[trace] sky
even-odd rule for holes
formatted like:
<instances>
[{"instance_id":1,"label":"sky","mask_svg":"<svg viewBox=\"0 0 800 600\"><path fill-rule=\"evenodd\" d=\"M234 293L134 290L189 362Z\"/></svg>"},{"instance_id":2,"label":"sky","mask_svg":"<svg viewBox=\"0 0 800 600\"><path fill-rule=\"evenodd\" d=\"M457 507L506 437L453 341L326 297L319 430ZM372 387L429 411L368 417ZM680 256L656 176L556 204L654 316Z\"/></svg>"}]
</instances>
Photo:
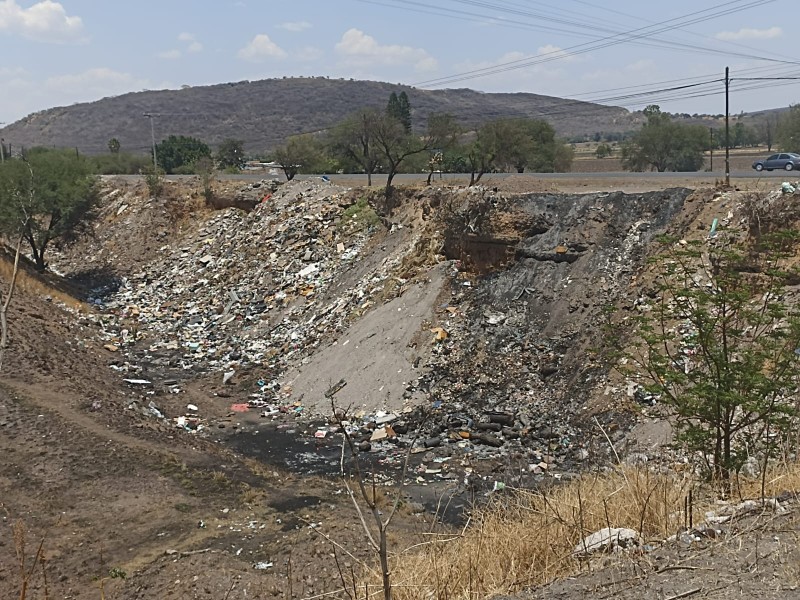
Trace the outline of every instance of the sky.
<instances>
[{"instance_id":1,"label":"sky","mask_svg":"<svg viewBox=\"0 0 800 600\"><path fill-rule=\"evenodd\" d=\"M731 67L731 114L800 103L800 80L750 80L756 77L800 77L800 49L792 34L797 26L798 0L675 0L660 3L626 0L436 0L132 0L0 0L0 123L10 123L37 111L137 91L292 76L319 76L387 81L429 89L466 87L488 92L528 92L602 102L637 110L654 103L671 112L724 113L724 67Z\"/></svg>"}]
</instances>

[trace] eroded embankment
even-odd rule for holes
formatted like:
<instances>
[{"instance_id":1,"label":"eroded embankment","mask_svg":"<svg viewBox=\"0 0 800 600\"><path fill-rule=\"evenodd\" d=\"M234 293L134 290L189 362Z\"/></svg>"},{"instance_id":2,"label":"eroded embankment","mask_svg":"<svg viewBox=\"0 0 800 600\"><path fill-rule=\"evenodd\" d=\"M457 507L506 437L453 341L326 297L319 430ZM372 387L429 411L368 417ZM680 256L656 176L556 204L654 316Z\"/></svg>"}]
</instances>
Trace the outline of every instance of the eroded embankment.
<instances>
[{"instance_id":1,"label":"eroded embankment","mask_svg":"<svg viewBox=\"0 0 800 600\"><path fill-rule=\"evenodd\" d=\"M342 189L317 182L299 182L283 186L248 213L234 208L197 214L151 259L118 271L120 288L95 299L107 361L119 378L149 382L130 392L130 406L200 435L266 434L265 420L322 445L316 429L305 417L331 415L331 400L325 393L341 381L333 401L354 415L354 433L365 449L381 453L397 464L407 444L426 446L420 478L472 483L454 457L461 455L490 459L485 466L472 466L473 480L500 479L515 483L576 471L594 450L583 417L596 414L611 429L627 422L625 391L610 389L605 369L591 354L599 343L606 306L633 302L649 243L677 218L693 224L685 188L641 194L503 195L484 188L401 191L390 206L377 202L380 220L364 200L370 192ZM130 194L110 193L103 234L120 248L137 240L123 236L126 222L147 222L146 211L166 208L149 201L136 202ZM184 391L190 390L195 408L187 413ZM113 255L103 254L113 272ZM67 256L62 265L80 264Z\"/></svg>"}]
</instances>

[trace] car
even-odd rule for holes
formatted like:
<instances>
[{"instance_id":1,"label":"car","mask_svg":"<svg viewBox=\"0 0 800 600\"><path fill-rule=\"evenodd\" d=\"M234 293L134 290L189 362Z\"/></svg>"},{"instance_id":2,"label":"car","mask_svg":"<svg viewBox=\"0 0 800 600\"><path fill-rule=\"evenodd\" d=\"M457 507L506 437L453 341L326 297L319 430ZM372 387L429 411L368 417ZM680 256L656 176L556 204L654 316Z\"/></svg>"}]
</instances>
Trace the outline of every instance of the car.
<instances>
[{"instance_id":1,"label":"car","mask_svg":"<svg viewBox=\"0 0 800 600\"><path fill-rule=\"evenodd\" d=\"M780 153L772 155L765 159L754 162L752 168L759 172L763 170L772 171L775 169L782 169L787 171L800 170L800 154L792 153Z\"/></svg>"}]
</instances>

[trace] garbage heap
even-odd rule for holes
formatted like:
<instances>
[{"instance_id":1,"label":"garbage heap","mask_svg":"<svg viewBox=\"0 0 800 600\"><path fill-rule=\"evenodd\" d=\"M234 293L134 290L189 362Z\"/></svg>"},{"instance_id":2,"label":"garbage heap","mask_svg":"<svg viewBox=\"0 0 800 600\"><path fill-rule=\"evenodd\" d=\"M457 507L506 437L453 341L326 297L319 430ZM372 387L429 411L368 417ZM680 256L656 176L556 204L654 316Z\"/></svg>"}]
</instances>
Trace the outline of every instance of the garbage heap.
<instances>
[{"instance_id":1,"label":"garbage heap","mask_svg":"<svg viewBox=\"0 0 800 600\"><path fill-rule=\"evenodd\" d=\"M379 217L364 200L368 191L342 189L316 179L287 184L264 196L251 212L227 207L160 247L160 256L120 279L119 290L97 299L112 367L136 385L211 374L221 385L248 371L247 404L262 411L266 419L312 413L296 409L309 402L309 381L316 384L314 397L339 404L352 391L363 404L347 421L365 450L393 454L412 443L442 464L460 456L512 463L527 473L566 471L592 455L594 438L608 435L614 440L624 432L628 412L619 409L630 391L614 384L592 351L602 343L602 326L608 305L632 306L640 293L637 281L651 242L680 214L691 191L678 189L640 194L600 193L581 195L534 194L509 196L481 187L397 192L391 203L378 204ZM358 355L356 348L381 334L391 312L403 315L398 334L390 340L403 364L387 363L386 371L393 369L403 402L389 407L382 385L353 384L385 348ZM330 403L314 411L318 417L330 416ZM338 360L319 361L327 352Z\"/></svg>"}]
</instances>

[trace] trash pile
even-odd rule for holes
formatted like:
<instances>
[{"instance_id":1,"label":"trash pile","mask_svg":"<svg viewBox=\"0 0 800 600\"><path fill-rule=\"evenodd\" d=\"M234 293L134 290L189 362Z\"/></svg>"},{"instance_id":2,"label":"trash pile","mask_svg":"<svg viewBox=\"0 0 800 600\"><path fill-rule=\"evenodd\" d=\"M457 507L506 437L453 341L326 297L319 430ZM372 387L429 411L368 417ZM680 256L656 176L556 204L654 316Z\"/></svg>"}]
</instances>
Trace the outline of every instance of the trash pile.
<instances>
[{"instance_id":1,"label":"trash pile","mask_svg":"<svg viewBox=\"0 0 800 600\"><path fill-rule=\"evenodd\" d=\"M374 273L327 307L321 299L329 285L341 271L351 268L371 234L367 230L344 240L335 226L349 200L345 191L311 182L302 182L268 195L251 213L230 209L217 213L194 234L177 246L163 245L161 258L129 277L123 278L119 290L102 299L101 309L108 317L107 349L147 345L139 362L156 362L194 372L219 370L227 380L232 369L243 365L262 364L278 354L285 361L313 350L322 334L343 326L353 305L365 302L375 284L389 273Z\"/></svg>"},{"instance_id":2,"label":"trash pile","mask_svg":"<svg viewBox=\"0 0 800 600\"><path fill-rule=\"evenodd\" d=\"M350 386L327 397L338 400L355 390L369 389L370 401L349 417L351 432L362 452L379 453L387 464L399 464L407 448L413 446L419 478L463 480L505 464L512 484L515 478L567 474L593 454L592 438L601 434L588 419L596 417L610 439L618 439L626 426L622 416L598 406L620 404L601 364L592 358L591 349L598 343L604 307L611 302L636 302L636 274L646 257L648 244L681 211L690 191L681 189L632 195L600 193L577 196L546 194L504 196L482 188L415 191L400 199L384 228L358 193L315 180L302 180L269 191L251 212L230 208L219 211L177 239L160 247L160 257L121 279L118 290L95 299L112 368L128 379L147 381L173 394L167 380L205 376L228 388L245 389L245 397L228 401L232 414L246 410L269 422L330 417L329 403L309 411L299 381L316 379L319 399L336 380ZM353 384L370 363L380 361L389 342L409 367L388 364L403 395L390 406L369 381ZM174 418L174 426L196 433L212 429L197 411L188 409ZM313 439L324 440L336 433L335 425L312 430ZM383 329L392 314L398 332ZM325 351L337 360L317 362ZM384 346L368 346L382 335ZM355 353L361 345L374 355ZM349 226L362 218L364 227ZM151 410L143 399L139 410Z\"/></svg>"}]
</instances>

